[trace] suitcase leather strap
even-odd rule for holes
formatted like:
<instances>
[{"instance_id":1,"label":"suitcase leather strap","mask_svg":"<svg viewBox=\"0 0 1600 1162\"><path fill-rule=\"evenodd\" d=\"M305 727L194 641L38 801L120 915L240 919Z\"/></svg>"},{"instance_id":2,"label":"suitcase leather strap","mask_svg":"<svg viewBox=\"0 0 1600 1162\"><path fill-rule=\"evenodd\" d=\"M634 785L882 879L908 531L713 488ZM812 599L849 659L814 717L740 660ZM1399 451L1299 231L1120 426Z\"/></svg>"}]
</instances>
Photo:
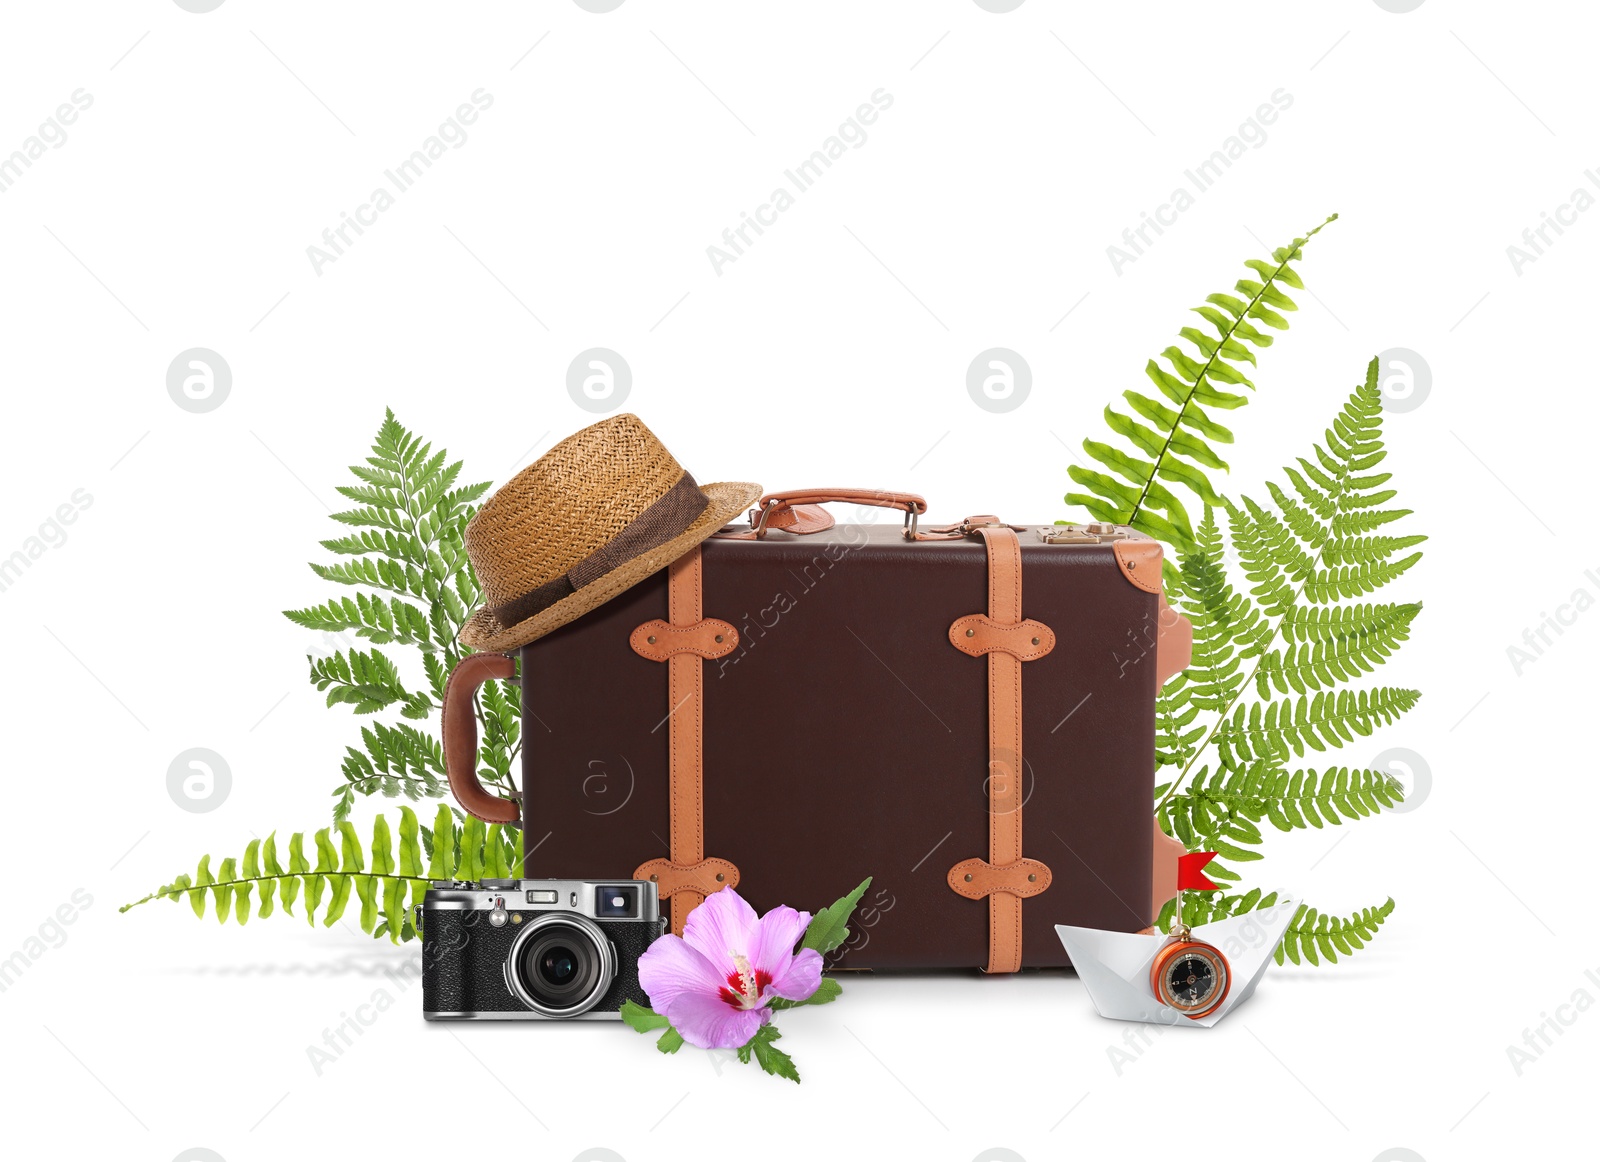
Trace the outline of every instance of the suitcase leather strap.
<instances>
[{"instance_id":1,"label":"suitcase leather strap","mask_svg":"<svg viewBox=\"0 0 1600 1162\"><path fill-rule=\"evenodd\" d=\"M702 617L702 553L698 546L668 567L668 622L652 621L637 627L630 636L630 645L642 657L668 665L669 793L669 858L646 861L635 870L634 878L656 881L660 898L669 903L672 932L681 936L687 915L710 893L739 882L739 870L730 861L705 857L703 828L703 659L718 659L738 647L738 632L726 622Z\"/></svg>"},{"instance_id":2,"label":"suitcase leather strap","mask_svg":"<svg viewBox=\"0 0 1600 1162\"><path fill-rule=\"evenodd\" d=\"M990 931L987 973L1017 972L1022 962L1022 899L1047 890L1053 877L1047 865L1022 855L1022 809L1023 789L1021 676L1023 663L1050 653L1056 638L1048 626L1022 618L1022 574L1020 544L1015 528L997 522L985 525L963 522L985 541L988 571L988 615L970 615L957 620L949 629L950 641L968 655L987 656L989 716L989 858L964 860L951 868L946 878L952 890L970 899L988 898Z\"/></svg>"}]
</instances>

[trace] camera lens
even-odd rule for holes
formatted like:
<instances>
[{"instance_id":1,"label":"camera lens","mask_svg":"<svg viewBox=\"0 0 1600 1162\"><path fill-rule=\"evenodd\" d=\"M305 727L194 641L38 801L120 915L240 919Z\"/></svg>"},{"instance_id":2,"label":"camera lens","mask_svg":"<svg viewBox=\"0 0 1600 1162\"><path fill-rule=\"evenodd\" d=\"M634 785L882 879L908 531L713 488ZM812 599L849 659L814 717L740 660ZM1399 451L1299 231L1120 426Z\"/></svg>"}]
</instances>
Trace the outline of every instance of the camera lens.
<instances>
[{"instance_id":1,"label":"camera lens","mask_svg":"<svg viewBox=\"0 0 1600 1162\"><path fill-rule=\"evenodd\" d=\"M547 1017L560 1018L577 1016L593 1007L606 992L615 977L615 953L610 942L591 920L568 914L550 914L537 919L520 933L512 945L507 964L507 984L524 1004Z\"/></svg>"},{"instance_id":2,"label":"camera lens","mask_svg":"<svg viewBox=\"0 0 1600 1162\"><path fill-rule=\"evenodd\" d=\"M577 971L577 956L569 949L562 947L551 947L545 951L539 965L539 971L542 978L551 985L560 987L568 983Z\"/></svg>"}]
</instances>

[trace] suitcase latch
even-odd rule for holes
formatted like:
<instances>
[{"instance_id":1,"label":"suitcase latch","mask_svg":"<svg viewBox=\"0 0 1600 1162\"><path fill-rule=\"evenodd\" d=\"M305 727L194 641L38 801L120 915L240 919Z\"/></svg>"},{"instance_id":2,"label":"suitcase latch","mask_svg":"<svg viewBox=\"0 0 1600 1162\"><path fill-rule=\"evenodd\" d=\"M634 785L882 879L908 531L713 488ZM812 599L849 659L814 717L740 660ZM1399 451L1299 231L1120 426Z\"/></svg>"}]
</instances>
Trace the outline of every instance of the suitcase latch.
<instances>
[{"instance_id":1,"label":"suitcase latch","mask_svg":"<svg viewBox=\"0 0 1600 1162\"><path fill-rule=\"evenodd\" d=\"M969 516L954 524L934 527L926 534L919 535L917 531L916 513L908 513L905 535L908 540L950 540L972 535L981 528L1009 528L1019 533L1025 531L1028 526L1010 524L993 515L981 515Z\"/></svg>"},{"instance_id":2,"label":"suitcase latch","mask_svg":"<svg viewBox=\"0 0 1600 1162\"><path fill-rule=\"evenodd\" d=\"M980 528L994 527L999 528L1010 528L1014 527L994 516L984 515L982 516L971 516L963 519L959 526L961 532L966 535L970 535Z\"/></svg>"},{"instance_id":3,"label":"suitcase latch","mask_svg":"<svg viewBox=\"0 0 1600 1162\"><path fill-rule=\"evenodd\" d=\"M1100 544L1126 539L1132 535L1131 529L1110 523L1097 522L1080 525L1071 524L1040 527L1039 532L1042 541L1049 544Z\"/></svg>"}]
</instances>

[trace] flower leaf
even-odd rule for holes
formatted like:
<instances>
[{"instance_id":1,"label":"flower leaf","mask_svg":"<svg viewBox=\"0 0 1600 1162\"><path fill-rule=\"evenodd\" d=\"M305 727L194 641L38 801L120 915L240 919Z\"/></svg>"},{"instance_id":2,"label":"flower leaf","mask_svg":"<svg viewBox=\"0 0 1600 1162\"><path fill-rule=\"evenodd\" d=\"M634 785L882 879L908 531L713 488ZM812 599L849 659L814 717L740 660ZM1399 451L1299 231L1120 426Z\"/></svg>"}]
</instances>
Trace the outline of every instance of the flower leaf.
<instances>
[{"instance_id":1,"label":"flower leaf","mask_svg":"<svg viewBox=\"0 0 1600 1162\"><path fill-rule=\"evenodd\" d=\"M655 1029L670 1028L668 1018L630 1000L625 1000L620 1011L621 1019L637 1032L644 1033Z\"/></svg>"},{"instance_id":2,"label":"flower leaf","mask_svg":"<svg viewBox=\"0 0 1600 1162\"><path fill-rule=\"evenodd\" d=\"M852 891L815 915L809 925L801 942L801 947L814 950L825 954L842 945L849 937L848 921L872 879L870 875Z\"/></svg>"},{"instance_id":3,"label":"flower leaf","mask_svg":"<svg viewBox=\"0 0 1600 1162\"><path fill-rule=\"evenodd\" d=\"M775 1025L766 1024L758 1031L749 1044L758 1063L767 1073L791 1080L798 1084L800 1077L791 1057L772 1043L781 1037Z\"/></svg>"},{"instance_id":4,"label":"flower leaf","mask_svg":"<svg viewBox=\"0 0 1600 1162\"><path fill-rule=\"evenodd\" d=\"M670 1025L668 1018L630 1000L625 1000L620 1011L621 1019L638 1033L645 1033L660 1029L665 1030L656 1042L657 1051L666 1054L676 1053L685 1043L681 1034Z\"/></svg>"},{"instance_id":5,"label":"flower leaf","mask_svg":"<svg viewBox=\"0 0 1600 1162\"><path fill-rule=\"evenodd\" d=\"M808 999L797 1001L780 998L773 998L768 1003L768 1007L775 1011L806 1005L815 1005L828 1003L838 998L842 993L842 987L839 982L831 978L822 978L818 990Z\"/></svg>"}]
</instances>

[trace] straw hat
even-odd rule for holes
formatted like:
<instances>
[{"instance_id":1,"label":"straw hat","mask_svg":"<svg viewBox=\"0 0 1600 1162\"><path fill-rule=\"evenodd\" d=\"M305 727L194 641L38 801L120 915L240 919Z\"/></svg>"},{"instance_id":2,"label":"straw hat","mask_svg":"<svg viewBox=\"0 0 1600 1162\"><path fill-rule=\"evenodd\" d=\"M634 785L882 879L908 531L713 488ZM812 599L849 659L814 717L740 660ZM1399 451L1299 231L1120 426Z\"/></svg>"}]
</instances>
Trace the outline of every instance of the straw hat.
<instances>
[{"instance_id":1,"label":"straw hat","mask_svg":"<svg viewBox=\"0 0 1600 1162\"><path fill-rule=\"evenodd\" d=\"M527 644L597 607L684 555L760 498L762 487L753 483L715 483L699 486L644 424L630 413L603 420L565 439L493 494L467 526L464 543L484 595L484 604L461 629L459 640L478 651L507 651Z\"/></svg>"}]
</instances>

